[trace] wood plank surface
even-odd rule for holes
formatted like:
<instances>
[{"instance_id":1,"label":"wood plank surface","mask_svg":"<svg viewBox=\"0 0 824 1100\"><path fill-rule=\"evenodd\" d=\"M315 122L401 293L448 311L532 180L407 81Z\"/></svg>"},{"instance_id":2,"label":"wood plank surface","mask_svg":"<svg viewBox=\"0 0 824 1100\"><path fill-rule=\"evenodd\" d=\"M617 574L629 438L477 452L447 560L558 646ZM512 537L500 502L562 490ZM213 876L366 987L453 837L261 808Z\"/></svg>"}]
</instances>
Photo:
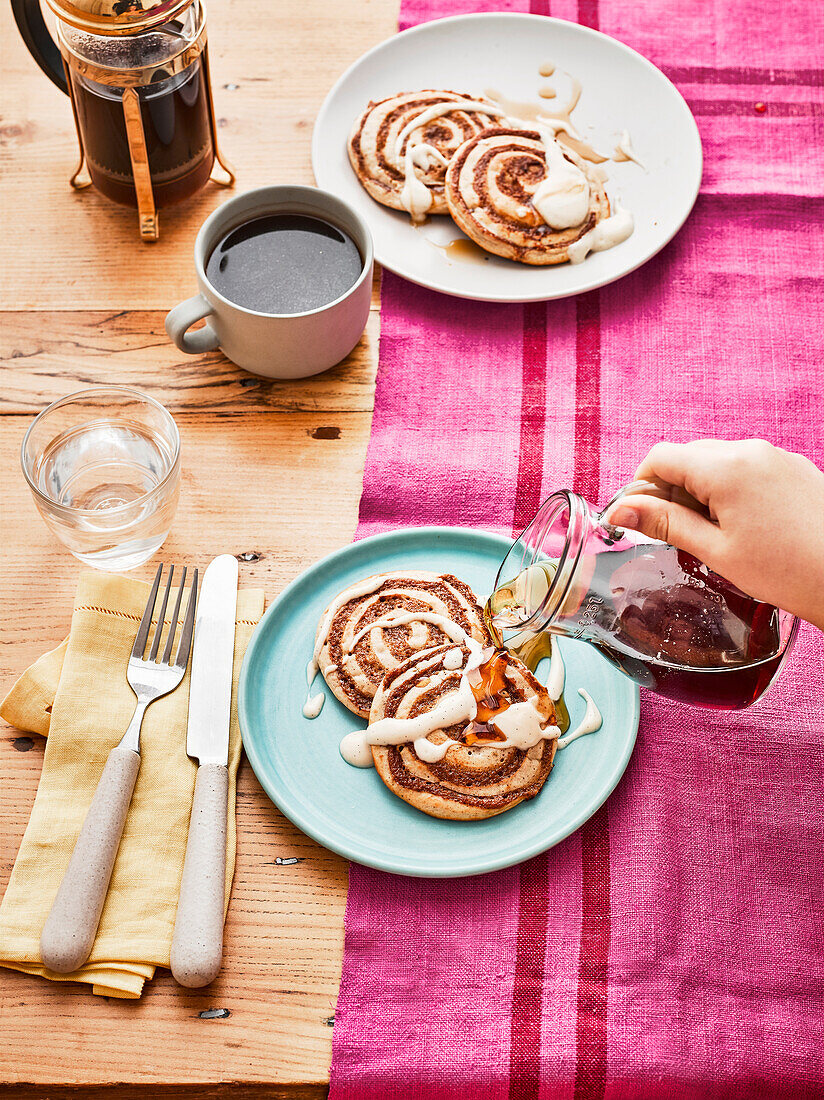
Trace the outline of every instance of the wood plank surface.
<instances>
[{"instance_id":1,"label":"wood plank surface","mask_svg":"<svg viewBox=\"0 0 824 1100\"><path fill-rule=\"evenodd\" d=\"M0 243L0 471L2 510L0 694L34 658L66 635L80 565L52 539L38 515L19 470L19 445L32 415L56 397L102 381L136 385L168 405L181 427L183 465L180 507L162 555L170 560L202 565L219 551L258 556L241 564L241 585L263 585L268 601L309 563L349 541L354 530L371 415L379 322L376 294L367 334L348 360L323 376L298 382L268 382L243 373L218 354L185 357L166 340L162 320L171 305L194 292L192 241L201 220L230 194L211 186L189 204L162 216L161 240L153 246L139 242L134 212L114 206L90 191L75 195L67 185L77 152L68 101L39 72L19 39L6 4L0 8L0 191L4 228ZM238 859L221 976L206 992L183 991L161 970L137 1003L98 998L77 985L60 985L0 970L0 1092L40 1100L62 1096L314 1097L325 1095L341 957L347 864L300 834L268 801L245 761L238 786ZM273 182L311 183L310 148L312 121L329 87L346 66L396 28L397 0L242 0L212 0L209 16L212 70L220 137L243 189ZM44 742L3 725L0 735L0 892L5 888L34 798L42 764ZM146 578L155 568L149 564L134 574Z\"/></svg>"}]
</instances>

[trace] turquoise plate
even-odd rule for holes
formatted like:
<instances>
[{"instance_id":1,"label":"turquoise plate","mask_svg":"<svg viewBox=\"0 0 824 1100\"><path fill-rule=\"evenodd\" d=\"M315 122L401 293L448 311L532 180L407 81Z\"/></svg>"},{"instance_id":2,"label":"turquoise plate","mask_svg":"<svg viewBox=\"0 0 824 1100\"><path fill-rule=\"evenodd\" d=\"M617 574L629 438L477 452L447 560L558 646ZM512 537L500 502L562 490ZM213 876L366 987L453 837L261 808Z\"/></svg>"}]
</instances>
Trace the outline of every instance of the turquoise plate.
<instances>
[{"instance_id":1,"label":"turquoise plate","mask_svg":"<svg viewBox=\"0 0 824 1100\"><path fill-rule=\"evenodd\" d=\"M239 713L244 745L254 771L271 800L300 829L326 847L356 862L394 873L430 877L467 876L511 866L553 846L574 832L598 809L617 785L631 756L639 721L639 689L589 645L565 640L560 644L567 670L565 697L574 727L586 708L576 688L587 687L605 717L601 731L581 738L556 755L554 768L539 796L499 816L475 822L442 821L423 814L389 792L373 769L354 769L341 758L338 745L345 734L364 725L328 691L320 717L310 721L301 715L307 692L305 673L320 616L336 594L352 583L373 573L419 569L453 573L470 584L481 598L491 591L499 565L511 543L502 536L460 528L427 527L405 529L364 539L324 558L291 583L270 606L251 639L240 676ZM319 676L314 691L326 688Z\"/></svg>"}]
</instances>

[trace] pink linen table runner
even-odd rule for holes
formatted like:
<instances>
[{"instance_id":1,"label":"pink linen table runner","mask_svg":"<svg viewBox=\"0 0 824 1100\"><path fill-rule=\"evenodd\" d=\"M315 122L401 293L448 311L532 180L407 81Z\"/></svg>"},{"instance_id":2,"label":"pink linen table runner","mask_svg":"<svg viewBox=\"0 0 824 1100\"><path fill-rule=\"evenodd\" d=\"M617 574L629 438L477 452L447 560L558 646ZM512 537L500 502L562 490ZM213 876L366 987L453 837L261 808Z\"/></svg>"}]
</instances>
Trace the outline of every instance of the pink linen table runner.
<instances>
[{"instance_id":1,"label":"pink linen table runner","mask_svg":"<svg viewBox=\"0 0 824 1100\"><path fill-rule=\"evenodd\" d=\"M791 662L771 694L750 710L726 715L686 708L644 692L638 744L623 782L601 811L565 843L517 868L473 879L430 881L399 878L351 866L343 973L334 1029L332 1100L452 1100L598 1100L824 1097L824 637L804 626ZM403 0L401 28L439 16L479 10L529 11L574 20L612 35L646 55L677 83L698 119L706 156L702 194L684 230L657 258L619 283L566 301L522 306L470 303L436 294L384 274L379 375L358 535L430 522L518 532L552 488L569 486L602 503L658 439L761 436L824 464L824 78L818 65L824 40L824 4L661 0Z\"/></svg>"}]
</instances>

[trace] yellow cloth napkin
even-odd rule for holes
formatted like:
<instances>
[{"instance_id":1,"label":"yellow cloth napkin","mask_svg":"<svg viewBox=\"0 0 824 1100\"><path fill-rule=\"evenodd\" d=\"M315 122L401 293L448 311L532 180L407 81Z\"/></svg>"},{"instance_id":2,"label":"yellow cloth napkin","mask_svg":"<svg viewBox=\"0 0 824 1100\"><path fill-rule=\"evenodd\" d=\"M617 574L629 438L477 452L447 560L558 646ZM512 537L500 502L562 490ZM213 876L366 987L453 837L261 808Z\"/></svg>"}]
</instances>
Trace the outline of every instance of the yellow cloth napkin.
<instances>
[{"instance_id":1,"label":"yellow cloth napkin","mask_svg":"<svg viewBox=\"0 0 824 1100\"><path fill-rule=\"evenodd\" d=\"M189 671L178 689L151 705L145 713L141 736L141 766L92 953L84 968L65 976L45 970L39 958L39 938L110 750L120 740L134 709L135 697L126 680L126 667L150 586L121 576L86 573L80 578L69 637L59 648L44 655L23 674L0 706L0 715L23 731L48 734L43 769L32 813L0 909L0 965L52 979L88 982L99 995L139 998L145 980L152 978L156 966L168 966L197 766L186 754ZM261 590L241 590L238 594L229 757L229 800L226 899L228 905L235 860L235 783L242 747L236 709L237 682L245 649L264 608Z\"/></svg>"}]
</instances>

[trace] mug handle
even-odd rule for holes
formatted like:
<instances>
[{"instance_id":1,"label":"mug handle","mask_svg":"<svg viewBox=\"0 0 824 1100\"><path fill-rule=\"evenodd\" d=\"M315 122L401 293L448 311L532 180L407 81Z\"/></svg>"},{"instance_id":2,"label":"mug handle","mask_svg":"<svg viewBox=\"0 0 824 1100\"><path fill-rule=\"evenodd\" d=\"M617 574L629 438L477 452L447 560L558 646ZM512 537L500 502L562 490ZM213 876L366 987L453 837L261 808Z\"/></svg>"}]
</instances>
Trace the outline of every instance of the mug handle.
<instances>
[{"instance_id":1,"label":"mug handle","mask_svg":"<svg viewBox=\"0 0 824 1100\"><path fill-rule=\"evenodd\" d=\"M208 321L202 329L190 333L186 331L196 322L214 314L213 306L199 293L174 307L166 316L165 327L168 335L181 351L191 354L197 354L218 349L219 345L219 338Z\"/></svg>"}]
</instances>

